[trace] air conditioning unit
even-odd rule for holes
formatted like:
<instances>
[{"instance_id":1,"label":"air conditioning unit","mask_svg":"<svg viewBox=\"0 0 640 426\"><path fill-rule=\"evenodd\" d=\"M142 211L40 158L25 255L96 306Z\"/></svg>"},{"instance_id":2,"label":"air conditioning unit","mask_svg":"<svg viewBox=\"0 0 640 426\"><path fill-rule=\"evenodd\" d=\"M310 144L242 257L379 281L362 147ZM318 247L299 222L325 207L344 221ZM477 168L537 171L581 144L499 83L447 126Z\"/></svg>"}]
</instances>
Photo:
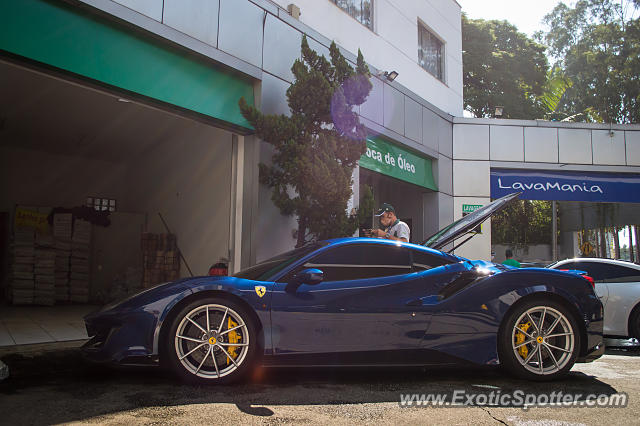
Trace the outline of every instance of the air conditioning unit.
<instances>
[{"instance_id":1,"label":"air conditioning unit","mask_svg":"<svg viewBox=\"0 0 640 426\"><path fill-rule=\"evenodd\" d=\"M294 18L298 20L301 14L300 8L297 5L293 4L289 4L287 7L288 13Z\"/></svg>"}]
</instances>

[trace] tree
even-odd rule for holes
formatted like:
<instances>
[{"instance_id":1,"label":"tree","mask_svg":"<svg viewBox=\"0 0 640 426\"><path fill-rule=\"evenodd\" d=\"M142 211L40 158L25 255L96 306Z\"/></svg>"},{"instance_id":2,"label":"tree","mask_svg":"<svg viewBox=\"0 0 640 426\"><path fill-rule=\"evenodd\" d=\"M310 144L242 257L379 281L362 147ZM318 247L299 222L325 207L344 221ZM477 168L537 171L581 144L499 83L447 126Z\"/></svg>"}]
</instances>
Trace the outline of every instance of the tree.
<instances>
[{"instance_id":1,"label":"tree","mask_svg":"<svg viewBox=\"0 0 640 426\"><path fill-rule=\"evenodd\" d=\"M552 232L551 226L552 210L552 203L548 201L543 201L517 200L506 207L501 211L492 216L491 223L492 243L497 244L504 244L508 245L515 244L527 245L532 244L550 244Z\"/></svg>"},{"instance_id":2,"label":"tree","mask_svg":"<svg viewBox=\"0 0 640 426\"><path fill-rule=\"evenodd\" d=\"M579 0L573 9L560 2L544 19L549 28L547 32L537 34L538 39L547 44L550 55L556 59L556 63L573 83L563 96L558 111L561 115L573 117L577 121L592 121L628 123L637 123L640 119L640 81L638 77L640 70L640 21L629 14L638 6L638 2L606 0Z\"/></svg>"},{"instance_id":3,"label":"tree","mask_svg":"<svg viewBox=\"0 0 640 426\"><path fill-rule=\"evenodd\" d=\"M366 132L353 108L365 101L372 87L369 70L359 50L356 68L352 68L333 42L330 47L330 63L324 56L320 56L309 47L305 36L301 44L302 58L295 61L292 68L295 80L286 93L291 115L265 115L241 98L239 103L242 114L254 128L257 135L275 148L272 165L260 164L260 182L272 188L272 200L284 215L296 215L298 224L296 248L313 239L324 239L352 235L358 227L358 216L346 213L347 203L352 194L352 174L357 162L366 149Z\"/></svg>"},{"instance_id":4,"label":"tree","mask_svg":"<svg viewBox=\"0 0 640 426\"><path fill-rule=\"evenodd\" d=\"M496 106L504 106L503 118L522 119L541 118L545 110L536 99L544 92L548 63L545 53L545 47L528 38L525 34L518 32L516 27L505 21L487 21L479 19L469 19L463 13L462 20L464 107L478 117L492 117Z\"/></svg>"}]
</instances>

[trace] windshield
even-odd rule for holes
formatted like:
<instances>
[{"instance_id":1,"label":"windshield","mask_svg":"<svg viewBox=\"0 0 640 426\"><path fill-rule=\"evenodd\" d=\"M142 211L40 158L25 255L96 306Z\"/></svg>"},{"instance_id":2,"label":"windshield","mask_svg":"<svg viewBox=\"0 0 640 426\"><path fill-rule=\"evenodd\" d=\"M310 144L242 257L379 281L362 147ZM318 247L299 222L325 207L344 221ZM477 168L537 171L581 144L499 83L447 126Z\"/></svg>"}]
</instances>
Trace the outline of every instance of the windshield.
<instances>
[{"instance_id":1,"label":"windshield","mask_svg":"<svg viewBox=\"0 0 640 426\"><path fill-rule=\"evenodd\" d=\"M442 229L432 236L420 244L427 247L429 247L442 236L450 230L458 225L464 218L458 220Z\"/></svg>"},{"instance_id":2,"label":"windshield","mask_svg":"<svg viewBox=\"0 0 640 426\"><path fill-rule=\"evenodd\" d=\"M232 276L239 278L262 281L267 279L291 264L323 246L328 243L324 242L322 243L311 243L297 249L295 249L266 260L239 272Z\"/></svg>"}]
</instances>

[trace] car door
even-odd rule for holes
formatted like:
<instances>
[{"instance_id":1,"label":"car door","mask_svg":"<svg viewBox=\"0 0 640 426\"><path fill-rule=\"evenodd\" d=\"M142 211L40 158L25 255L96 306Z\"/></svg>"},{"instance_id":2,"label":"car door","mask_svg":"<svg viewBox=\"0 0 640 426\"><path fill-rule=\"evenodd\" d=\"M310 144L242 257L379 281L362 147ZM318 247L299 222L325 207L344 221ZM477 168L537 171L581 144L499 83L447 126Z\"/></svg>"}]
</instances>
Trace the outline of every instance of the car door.
<instances>
[{"instance_id":1,"label":"car door","mask_svg":"<svg viewBox=\"0 0 640 426\"><path fill-rule=\"evenodd\" d=\"M421 277L421 271L412 268L410 250L402 245L383 243L352 243L328 248L323 252L299 266L276 282L272 299L272 335L275 354L312 354L354 352L361 354L365 363L370 355L384 351L394 351L418 348L428 326L430 314L415 307L420 297L425 294L425 284ZM304 268L316 268L323 271L324 279L321 283L314 285L303 284L292 290L292 278Z\"/></svg>"},{"instance_id":2,"label":"car door","mask_svg":"<svg viewBox=\"0 0 640 426\"><path fill-rule=\"evenodd\" d=\"M601 266L603 270L604 282L606 284L608 292L607 305L605 308L605 334L624 336L629 336L628 323L630 314L632 310L640 300L640 270L630 265L626 266L618 264L613 264L603 263Z\"/></svg>"}]
</instances>

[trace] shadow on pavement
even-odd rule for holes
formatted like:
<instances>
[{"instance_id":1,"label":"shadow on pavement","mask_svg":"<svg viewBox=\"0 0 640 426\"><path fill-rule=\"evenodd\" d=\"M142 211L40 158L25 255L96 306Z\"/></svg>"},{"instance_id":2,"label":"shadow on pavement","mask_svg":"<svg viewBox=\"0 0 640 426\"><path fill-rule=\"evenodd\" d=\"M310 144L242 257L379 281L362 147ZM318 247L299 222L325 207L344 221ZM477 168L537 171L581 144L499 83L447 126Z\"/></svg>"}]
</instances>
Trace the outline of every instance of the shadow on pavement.
<instances>
[{"instance_id":1,"label":"shadow on pavement","mask_svg":"<svg viewBox=\"0 0 640 426\"><path fill-rule=\"evenodd\" d=\"M640 357L640 348L631 348L633 349L607 347L605 351L605 354L609 355L613 355L633 357Z\"/></svg>"},{"instance_id":2,"label":"shadow on pavement","mask_svg":"<svg viewBox=\"0 0 640 426\"><path fill-rule=\"evenodd\" d=\"M536 395L560 391L569 395L602 394L609 395L617 392L614 388L594 377L574 371L564 380L551 383L527 382L510 378L494 368L471 369L466 367L425 369L407 368L347 368L317 369L289 368L264 368L257 371L248 382L225 386L199 386L182 384L171 374L158 368L115 368L87 363L76 349L28 355L12 355L3 357L3 361L10 366L11 377L0 383L0 408L5 424L20 423L60 423L93 419L128 410L157 407L169 407L178 408L183 405L218 403L234 404L243 413L259 417L270 417L274 412L264 405L321 405L399 402L401 394L446 394L450 399L454 392L485 394L499 391L503 394L518 391Z\"/></svg>"}]
</instances>

